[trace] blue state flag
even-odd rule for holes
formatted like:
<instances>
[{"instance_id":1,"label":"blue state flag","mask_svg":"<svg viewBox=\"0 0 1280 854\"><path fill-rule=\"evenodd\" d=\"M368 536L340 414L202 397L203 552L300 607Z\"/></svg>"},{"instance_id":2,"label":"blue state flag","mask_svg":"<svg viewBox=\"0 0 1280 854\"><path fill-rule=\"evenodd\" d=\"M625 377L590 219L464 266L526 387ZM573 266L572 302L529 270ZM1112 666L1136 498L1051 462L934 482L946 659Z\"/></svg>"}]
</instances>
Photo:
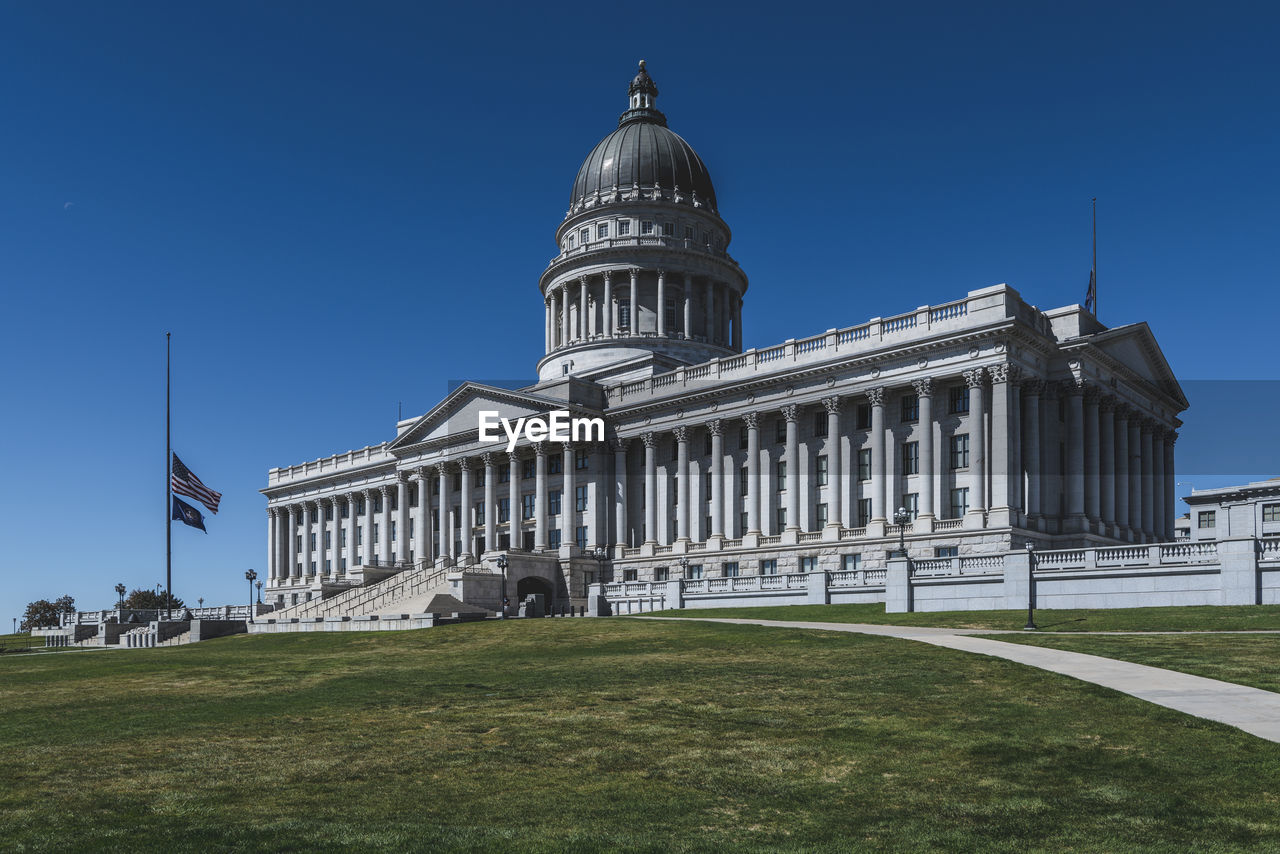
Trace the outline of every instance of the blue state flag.
<instances>
[{"instance_id":1,"label":"blue state flag","mask_svg":"<svg viewBox=\"0 0 1280 854\"><path fill-rule=\"evenodd\" d=\"M204 525L203 516L199 510L175 496L173 500L173 508L171 518L175 520L179 520L190 527L197 528L208 533Z\"/></svg>"}]
</instances>

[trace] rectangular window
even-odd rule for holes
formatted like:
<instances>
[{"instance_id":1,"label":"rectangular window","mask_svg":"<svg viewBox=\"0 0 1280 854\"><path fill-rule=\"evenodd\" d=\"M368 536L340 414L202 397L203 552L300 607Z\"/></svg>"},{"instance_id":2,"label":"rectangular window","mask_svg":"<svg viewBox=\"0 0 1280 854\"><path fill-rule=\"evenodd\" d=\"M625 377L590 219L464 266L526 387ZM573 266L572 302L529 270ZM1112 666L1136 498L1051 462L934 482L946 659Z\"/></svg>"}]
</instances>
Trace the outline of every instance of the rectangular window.
<instances>
[{"instance_id":1,"label":"rectangular window","mask_svg":"<svg viewBox=\"0 0 1280 854\"><path fill-rule=\"evenodd\" d=\"M345 557L341 557L339 563L339 572L345 572L347 568L347 560Z\"/></svg>"},{"instance_id":2,"label":"rectangular window","mask_svg":"<svg viewBox=\"0 0 1280 854\"><path fill-rule=\"evenodd\" d=\"M935 547L935 557L941 558L958 557L958 547L956 546Z\"/></svg>"},{"instance_id":3,"label":"rectangular window","mask_svg":"<svg viewBox=\"0 0 1280 854\"><path fill-rule=\"evenodd\" d=\"M475 487L485 487L485 478L486 470L484 466L476 468L473 485Z\"/></svg>"},{"instance_id":4,"label":"rectangular window","mask_svg":"<svg viewBox=\"0 0 1280 854\"><path fill-rule=\"evenodd\" d=\"M331 546L331 532L326 530L323 534L323 547L328 550Z\"/></svg>"},{"instance_id":5,"label":"rectangular window","mask_svg":"<svg viewBox=\"0 0 1280 854\"><path fill-rule=\"evenodd\" d=\"M677 324L677 307L675 298L666 299L665 312L665 319L666 329L669 333L674 330Z\"/></svg>"},{"instance_id":6,"label":"rectangular window","mask_svg":"<svg viewBox=\"0 0 1280 854\"><path fill-rule=\"evenodd\" d=\"M827 525L828 521L828 503L818 503L815 508L815 531Z\"/></svg>"},{"instance_id":7,"label":"rectangular window","mask_svg":"<svg viewBox=\"0 0 1280 854\"><path fill-rule=\"evenodd\" d=\"M827 413L824 409L814 413L813 432L814 437L822 438L828 436L828 420Z\"/></svg>"},{"instance_id":8,"label":"rectangular window","mask_svg":"<svg viewBox=\"0 0 1280 854\"><path fill-rule=\"evenodd\" d=\"M314 532L310 532L308 536L309 547L313 550L316 548L316 544L317 540L316 536Z\"/></svg>"},{"instance_id":9,"label":"rectangular window","mask_svg":"<svg viewBox=\"0 0 1280 854\"><path fill-rule=\"evenodd\" d=\"M497 521L500 523L510 521L510 497L498 499L498 517Z\"/></svg>"},{"instance_id":10,"label":"rectangular window","mask_svg":"<svg viewBox=\"0 0 1280 854\"><path fill-rule=\"evenodd\" d=\"M777 526L780 531L787 526L787 507L777 507L776 514Z\"/></svg>"},{"instance_id":11,"label":"rectangular window","mask_svg":"<svg viewBox=\"0 0 1280 854\"><path fill-rule=\"evenodd\" d=\"M575 470L587 470L589 466L589 451L582 449L575 451Z\"/></svg>"},{"instance_id":12,"label":"rectangular window","mask_svg":"<svg viewBox=\"0 0 1280 854\"><path fill-rule=\"evenodd\" d=\"M708 456L712 454L712 436L709 431L704 434L704 446L703 455Z\"/></svg>"},{"instance_id":13,"label":"rectangular window","mask_svg":"<svg viewBox=\"0 0 1280 854\"><path fill-rule=\"evenodd\" d=\"M452 490L456 492L461 489L461 471L455 471L453 477L453 481ZM393 509L395 509L393 505Z\"/></svg>"},{"instance_id":14,"label":"rectangular window","mask_svg":"<svg viewBox=\"0 0 1280 854\"><path fill-rule=\"evenodd\" d=\"M740 512L740 533L748 531L748 514L745 510Z\"/></svg>"},{"instance_id":15,"label":"rectangular window","mask_svg":"<svg viewBox=\"0 0 1280 854\"><path fill-rule=\"evenodd\" d=\"M861 554L846 554L842 556L842 568L846 571L855 571L861 568Z\"/></svg>"},{"instance_id":16,"label":"rectangular window","mask_svg":"<svg viewBox=\"0 0 1280 854\"><path fill-rule=\"evenodd\" d=\"M323 563L324 565L323 567L326 574L330 573L331 569L331 559L325 559Z\"/></svg>"},{"instance_id":17,"label":"rectangular window","mask_svg":"<svg viewBox=\"0 0 1280 854\"><path fill-rule=\"evenodd\" d=\"M906 394L901 399L901 421L904 423L919 421L919 399L918 395L912 394Z\"/></svg>"},{"instance_id":18,"label":"rectangular window","mask_svg":"<svg viewBox=\"0 0 1280 854\"><path fill-rule=\"evenodd\" d=\"M575 543L579 549L585 549L587 544L587 525L576 526L575 535Z\"/></svg>"},{"instance_id":19,"label":"rectangular window","mask_svg":"<svg viewBox=\"0 0 1280 854\"><path fill-rule=\"evenodd\" d=\"M561 530L558 528L554 528L549 531L549 547L552 549L558 549L561 547L562 539Z\"/></svg>"},{"instance_id":20,"label":"rectangular window","mask_svg":"<svg viewBox=\"0 0 1280 854\"><path fill-rule=\"evenodd\" d=\"M704 517L704 531L706 531L708 535L712 529L712 517L708 515Z\"/></svg>"},{"instance_id":21,"label":"rectangular window","mask_svg":"<svg viewBox=\"0 0 1280 854\"><path fill-rule=\"evenodd\" d=\"M693 240L695 235L693 227L686 225L684 228L684 238L687 240Z\"/></svg>"},{"instance_id":22,"label":"rectangular window","mask_svg":"<svg viewBox=\"0 0 1280 854\"><path fill-rule=\"evenodd\" d=\"M521 516L522 520L529 520L534 518L535 514L536 499L533 493L522 495L521 500L522 505L521 510Z\"/></svg>"},{"instance_id":23,"label":"rectangular window","mask_svg":"<svg viewBox=\"0 0 1280 854\"><path fill-rule=\"evenodd\" d=\"M630 220L621 220L618 224L618 232L620 236L624 236L629 235L631 222Z\"/></svg>"},{"instance_id":24,"label":"rectangular window","mask_svg":"<svg viewBox=\"0 0 1280 854\"><path fill-rule=\"evenodd\" d=\"M950 497L951 501L950 506L950 518L961 518L966 514L969 508L969 489L966 487L951 489Z\"/></svg>"},{"instance_id":25,"label":"rectangular window","mask_svg":"<svg viewBox=\"0 0 1280 854\"><path fill-rule=\"evenodd\" d=\"M868 430L871 428L872 416L872 409L870 404L866 403L862 403L857 405L855 412L855 428L861 430Z\"/></svg>"},{"instance_id":26,"label":"rectangular window","mask_svg":"<svg viewBox=\"0 0 1280 854\"><path fill-rule=\"evenodd\" d=\"M374 513L382 513L382 496L379 494L375 494L374 499Z\"/></svg>"},{"instance_id":27,"label":"rectangular window","mask_svg":"<svg viewBox=\"0 0 1280 854\"><path fill-rule=\"evenodd\" d=\"M902 445L902 475L914 475L919 473L919 444L915 441L907 442Z\"/></svg>"},{"instance_id":28,"label":"rectangular window","mask_svg":"<svg viewBox=\"0 0 1280 854\"><path fill-rule=\"evenodd\" d=\"M703 566L699 564L688 565L687 572L687 578L692 579L701 579L703 576Z\"/></svg>"},{"instance_id":29,"label":"rectangular window","mask_svg":"<svg viewBox=\"0 0 1280 854\"><path fill-rule=\"evenodd\" d=\"M749 446L749 429L745 426L741 426L739 432L739 450L747 450Z\"/></svg>"},{"instance_id":30,"label":"rectangular window","mask_svg":"<svg viewBox=\"0 0 1280 854\"><path fill-rule=\"evenodd\" d=\"M1201 529L1212 529L1216 527L1216 511L1200 511L1198 514L1198 527Z\"/></svg>"},{"instance_id":31,"label":"rectangular window","mask_svg":"<svg viewBox=\"0 0 1280 854\"><path fill-rule=\"evenodd\" d=\"M910 515L913 520L918 516L918 493L905 493L902 498L903 502L902 506Z\"/></svg>"},{"instance_id":32,"label":"rectangular window","mask_svg":"<svg viewBox=\"0 0 1280 854\"><path fill-rule=\"evenodd\" d=\"M344 549L347 545L347 540L348 538L347 533L347 529L343 528L344 529L340 529L339 536L339 547Z\"/></svg>"},{"instance_id":33,"label":"rectangular window","mask_svg":"<svg viewBox=\"0 0 1280 854\"><path fill-rule=\"evenodd\" d=\"M651 235L654 230L654 225L652 221L641 221L641 235Z\"/></svg>"},{"instance_id":34,"label":"rectangular window","mask_svg":"<svg viewBox=\"0 0 1280 854\"><path fill-rule=\"evenodd\" d=\"M786 491L786 484L787 464L785 460L780 460L775 463L776 471L777 491L782 492Z\"/></svg>"},{"instance_id":35,"label":"rectangular window","mask_svg":"<svg viewBox=\"0 0 1280 854\"><path fill-rule=\"evenodd\" d=\"M633 582L637 580L637 569L623 569L623 580L627 582Z\"/></svg>"},{"instance_id":36,"label":"rectangular window","mask_svg":"<svg viewBox=\"0 0 1280 854\"><path fill-rule=\"evenodd\" d=\"M522 465L522 479L528 479L536 477L536 460L532 458L523 460Z\"/></svg>"},{"instance_id":37,"label":"rectangular window","mask_svg":"<svg viewBox=\"0 0 1280 854\"><path fill-rule=\"evenodd\" d=\"M858 449L857 460L858 477L860 481L869 481L872 475L871 468L871 448Z\"/></svg>"},{"instance_id":38,"label":"rectangular window","mask_svg":"<svg viewBox=\"0 0 1280 854\"><path fill-rule=\"evenodd\" d=\"M739 573L739 562L726 562L723 566L722 577L738 577Z\"/></svg>"},{"instance_id":39,"label":"rectangular window","mask_svg":"<svg viewBox=\"0 0 1280 854\"><path fill-rule=\"evenodd\" d=\"M397 523L393 519L390 523L390 541L395 542L397 538Z\"/></svg>"},{"instance_id":40,"label":"rectangular window","mask_svg":"<svg viewBox=\"0 0 1280 854\"><path fill-rule=\"evenodd\" d=\"M661 582L666 582L669 578L669 567L664 566L654 568L654 581Z\"/></svg>"},{"instance_id":41,"label":"rectangular window","mask_svg":"<svg viewBox=\"0 0 1280 854\"><path fill-rule=\"evenodd\" d=\"M622 329L630 329L630 303L629 299L620 299L616 302L618 303L619 327Z\"/></svg>"},{"instance_id":42,"label":"rectangular window","mask_svg":"<svg viewBox=\"0 0 1280 854\"><path fill-rule=\"evenodd\" d=\"M549 454L547 461L547 474L558 474L562 473L563 467L563 458L561 454Z\"/></svg>"},{"instance_id":43,"label":"rectangular window","mask_svg":"<svg viewBox=\"0 0 1280 854\"><path fill-rule=\"evenodd\" d=\"M575 487L575 509L579 512L585 512L587 509L588 493L588 485L580 485Z\"/></svg>"},{"instance_id":44,"label":"rectangular window","mask_svg":"<svg viewBox=\"0 0 1280 854\"><path fill-rule=\"evenodd\" d=\"M816 457L815 468L816 480L818 486L826 486L828 483L828 456L824 454Z\"/></svg>"},{"instance_id":45,"label":"rectangular window","mask_svg":"<svg viewBox=\"0 0 1280 854\"><path fill-rule=\"evenodd\" d=\"M562 494L560 490L550 490L548 496L549 510L549 514L554 516L561 514L561 496Z\"/></svg>"},{"instance_id":46,"label":"rectangular window","mask_svg":"<svg viewBox=\"0 0 1280 854\"><path fill-rule=\"evenodd\" d=\"M950 466L951 470L967 469L969 465L969 434L959 434L950 437Z\"/></svg>"},{"instance_id":47,"label":"rectangular window","mask_svg":"<svg viewBox=\"0 0 1280 854\"><path fill-rule=\"evenodd\" d=\"M670 222L663 223L663 234L666 236L674 236L674 224Z\"/></svg>"},{"instance_id":48,"label":"rectangular window","mask_svg":"<svg viewBox=\"0 0 1280 854\"><path fill-rule=\"evenodd\" d=\"M739 476L739 491L742 496L750 495L750 473L748 468L745 466L740 469Z\"/></svg>"},{"instance_id":49,"label":"rectangular window","mask_svg":"<svg viewBox=\"0 0 1280 854\"><path fill-rule=\"evenodd\" d=\"M1263 522L1280 522L1280 504L1265 504L1262 508L1262 512Z\"/></svg>"},{"instance_id":50,"label":"rectangular window","mask_svg":"<svg viewBox=\"0 0 1280 854\"><path fill-rule=\"evenodd\" d=\"M581 228L579 234L580 242L585 246L589 242L590 238L590 232L589 228Z\"/></svg>"},{"instance_id":51,"label":"rectangular window","mask_svg":"<svg viewBox=\"0 0 1280 854\"><path fill-rule=\"evenodd\" d=\"M969 412L969 396L967 387L960 386L958 387L953 387L949 389L949 412L952 414L961 414Z\"/></svg>"},{"instance_id":52,"label":"rectangular window","mask_svg":"<svg viewBox=\"0 0 1280 854\"><path fill-rule=\"evenodd\" d=\"M356 530L356 537L357 541L355 545L360 546L364 544L364 539L363 535L364 527L359 525Z\"/></svg>"},{"instance_id":53,"label":"rectangular window","mask_svg":"<svg viewBox=\"0 0 1280 854\"><path fill-rule=\"evenodd\" d=\"M709 476L705 478L704 500L709 501L713 498L713 485L712 480Z\"/></svg>"},{"instance_id":54,"label":"rectangular window","mask_svg":"<svg viewBox=\"0 0 1280 854\"><path fill-rule=\"evenodd\" d=\"M872 506L870 498L863 498L858 500L857 509L857 527L866 527L870 521Z\"/></svg>"},{"instance_id":55,"label":"rectangular window","mask_svg":"<svg viewBox=\"0 0 1280 854\"><path fill-rule=\"evenodd\" d=\"M817 571L817 560L816 556L802 556L800 559L800 571L805 573Z\"/></svg>"},{"instance_id":56,"label":"rectangular window","mask_svg":"<svg viewBox=\"0 0 1280 854\"><path fill-rule=\"evenodd\" d=\"M679 442L674 440L673 441L671 447L671 453L670 460L675 463L678 459L679 451Z\"/></svg>"},{"instance_id":57,"label":"rectangular window","mask_svg":"<svg viewBox=\"0 0 1280 854\"><path fill-rule=\"evenodd\" d=\"M576 238L574 234L569 234L567 241L567 248L571 249L575 248L576 244Z\"/></svg>"},{"instance_id":58,"label":"rectangular window","mask_svg":"<svg viewBox=\"0 0 1280 854\"><path fill-rule=\"evenodd\" d=\"M782 444L786 442L787 432L787 423L785 419L778 419L775 423L775 443Z\"/></svg>"},{"instance_id":59,"label":"rectangular window","mask_svg":"<svg viewBox=\"0 0 1280 854\"><path fill-rule=\"evenodd\" d=\"M775 559L767 559L760 562L760 575L778 575L777 560Z\"/></svg>"},{"instance_id":60,"label":"rectangular window","mask_svg":"<svg viewBox=\"0 0 1280 854\"><path fill-rule=\"evenodd\" d=\"M380 541L379 523L375 522L373 525L372 535L373 533L373 542L376 546Z\"/></svg>"},{"instance_id":61,"label":"rectangular window","mask_svg":"<svg viewBox=\"0 0 1280 854\"><path fill-rule=\"evenodd\" d=\"M601 223L597 225L597 239L603 239L609 236L609 223Z\"/></svg>"},{"instance_id":62,"label":"rectangular window","mask_svg":"<svg viewBox=\"0 0 1280 854\"><path fill-rule=\"evenodd\" d=\"M483 524L485 520L485 505L483 501L474 504L474 508L473 525L479 524Z\"/></svg>"}]
</instances>

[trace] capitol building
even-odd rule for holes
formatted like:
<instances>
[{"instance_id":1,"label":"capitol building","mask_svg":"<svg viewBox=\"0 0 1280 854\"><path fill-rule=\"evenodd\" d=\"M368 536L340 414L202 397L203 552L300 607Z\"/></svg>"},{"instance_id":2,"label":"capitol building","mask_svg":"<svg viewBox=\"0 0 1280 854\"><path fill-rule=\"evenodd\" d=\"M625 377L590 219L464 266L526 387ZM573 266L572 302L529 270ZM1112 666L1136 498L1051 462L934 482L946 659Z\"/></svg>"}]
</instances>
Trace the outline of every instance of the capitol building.
<instances>
[{"instance_id":1,"label":"capitol building","mask_svg":"<svg viewBox=\"0 0 1280 854\"><path fill-rule=\"evenodd\" d=\"M561 605L581 602L592 584L832 572L856 573L870 597L900 539L913 560L1001 554L1025 548L1066 549L1173 541L1176 437L1186 400L1149 327L1141 321L1109 329L1078 304L1041 310L1004 283L965 292L940 305L885 304L885 316L841 318L838 302L814 326L845 320L849 325L755 349L742 350L750 280L730 253L731 233L707 166L657 107L658 88L641 62L616 128L590 149L572 183L568 211L555 230L557 253L538 279L544 349L534 385L516 390L465 382L425 414L399 421L390 441L268 471L269 600L286 609L407 572L417 572L422 591L443 590L488 608L534 591ZM555 410L604 421L605 440L483 442L479 428L482 411L511 420L546 417ZM531 282L529 335L536 335Z\"/></svg>"}]
</instances>

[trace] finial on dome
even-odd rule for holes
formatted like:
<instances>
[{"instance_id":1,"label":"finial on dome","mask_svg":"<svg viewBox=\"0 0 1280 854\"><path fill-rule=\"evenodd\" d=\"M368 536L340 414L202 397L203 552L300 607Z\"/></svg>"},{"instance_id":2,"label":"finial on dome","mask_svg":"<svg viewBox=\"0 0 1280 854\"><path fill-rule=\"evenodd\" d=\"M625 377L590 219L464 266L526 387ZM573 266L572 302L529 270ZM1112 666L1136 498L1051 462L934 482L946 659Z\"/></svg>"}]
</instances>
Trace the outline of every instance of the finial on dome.
<instances>
[{"instance_id":1,"label":"finial on dome","mask_svg":"<svg viewBox=\"0 0 1280 854\"><path fill-rule=\"evenodd\" d=\"M656 85L646 70L646 64L644 60L640 60L637 74L630 83L628 90L631 109L653 109L658 92Z\"/></svg>"}]
</instances>

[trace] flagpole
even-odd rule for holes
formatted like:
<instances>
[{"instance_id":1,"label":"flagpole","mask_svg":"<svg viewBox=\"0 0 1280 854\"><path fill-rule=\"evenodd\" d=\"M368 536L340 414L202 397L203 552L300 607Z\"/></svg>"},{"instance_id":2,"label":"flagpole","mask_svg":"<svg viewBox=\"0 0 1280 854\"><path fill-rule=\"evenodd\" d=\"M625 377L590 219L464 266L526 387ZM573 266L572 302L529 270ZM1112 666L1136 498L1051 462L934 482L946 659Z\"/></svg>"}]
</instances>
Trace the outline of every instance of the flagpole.
<instances>
[{"instance_id":1,"label":"flagpole","mask_svg":"<svg viewBox=\"0 0 1280 854\"><path fill-rule=\"evenodd\" d=\"M1092 200L1093 226L1093 256L1092 260L1094 283L1093 313L1095 318L1099 316L1098 306L1096 270L1096 196Z\"/></svg>"},{"instance_id":2,"label":"flagpole","mask_svg":"<svg viewBox=\"0 0 1280 854\"><path fill-rule=\"evenodd\" d=\"M171 600L171 554L172 522L171 463L172 459L171 444L171 388L170 373L171 351L170 341L171 333L166 332L166 461L165 470L166 494L166 611L171 619L171 611L168 607Z\"/></svg>"}]
</instances>

